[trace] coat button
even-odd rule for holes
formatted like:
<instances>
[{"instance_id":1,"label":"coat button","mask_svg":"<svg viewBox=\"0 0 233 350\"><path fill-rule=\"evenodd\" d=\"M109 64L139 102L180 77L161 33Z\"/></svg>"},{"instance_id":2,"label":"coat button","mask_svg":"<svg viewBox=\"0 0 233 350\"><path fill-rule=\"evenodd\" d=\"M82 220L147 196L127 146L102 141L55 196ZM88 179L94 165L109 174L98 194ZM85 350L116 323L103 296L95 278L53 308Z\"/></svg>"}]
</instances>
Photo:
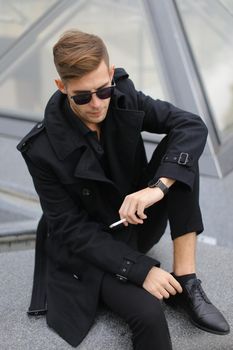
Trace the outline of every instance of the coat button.
<instances>
[{"instance_id":1,"label":"coat button","mask_svg":"<svg viewBox=\"0 0 233 350\"><path fill-rule=\"evenodd\" d=\"M29 146L28 142L24 142L21 146L21 149L19 149L23 152L28 151L26 150L30 147Z\"/></svg>"},{"instance_id":2,"label":"coat button","mask_svg":"<svg viewBox=\"0 0 233 350\"><path fill-rule=\"evenodd\" d=\"M82 195L85 196L90 196L91 192L90 189L86 188L83 188L82 191Z\"/></svg>"},{"instance_id":3,"label":"coat button","mask_svg":"<svg viewBox=\"0 0 233 350\"><path fill-rule=\"evenodd\" d=\"M78 280L80 279L78 275L74 274L73 273L73 277Z\"/></svg>"},{"instance_id":4,"label":"coat button","mask_svg":"<svg viewBox=\"0 0 233 350\"><path fill-rule=\"evenodd\" d=\"M37 123L37 129L40 129L43 125L43 123L39 123L38 125Z\"/></svg>"}]
</instances>

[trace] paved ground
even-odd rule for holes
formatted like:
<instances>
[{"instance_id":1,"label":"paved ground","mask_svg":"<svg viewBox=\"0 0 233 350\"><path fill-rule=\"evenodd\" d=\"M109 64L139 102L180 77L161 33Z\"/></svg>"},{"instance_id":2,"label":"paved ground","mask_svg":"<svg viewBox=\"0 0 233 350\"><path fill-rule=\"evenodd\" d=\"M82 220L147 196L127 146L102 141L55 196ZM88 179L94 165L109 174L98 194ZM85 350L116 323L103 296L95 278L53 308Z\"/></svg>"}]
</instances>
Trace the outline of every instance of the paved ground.
<instances>
[{"instance_id":1,"label":"paved ground","mask_svg":"<svg viewBox=\"0 0 233 350\"><path fill-rule=\"evenodd\" d=\"M0 253L0 278L1 282L0 289L0 308L1 312L0 325L0 350L42 350L46 349L53 350L67 350L73 348L47 327L44 317L40 318L28 318L26 314L30 296L34 259L34 250L5 253ZM198 253L198 263L199 275L210 298L223 312L233 328L233 300L232 296L233 284L231 262L233 258L233 251L226 248L214 247L199 242ZM191 325L186 316L179 312L175 312L169 308L164 306L170 329L174 350L233 350L233 333L226 336L213 335L199 330ZM82 350L132 350L129 330L126 324L119 318L105 310L100 310L95 323L90 332L83 342L77 349ZM170 244L165 237L149 254L160 259L164 268L170 270L171 259L170 252Z\"/></svg>"}]
</instances>

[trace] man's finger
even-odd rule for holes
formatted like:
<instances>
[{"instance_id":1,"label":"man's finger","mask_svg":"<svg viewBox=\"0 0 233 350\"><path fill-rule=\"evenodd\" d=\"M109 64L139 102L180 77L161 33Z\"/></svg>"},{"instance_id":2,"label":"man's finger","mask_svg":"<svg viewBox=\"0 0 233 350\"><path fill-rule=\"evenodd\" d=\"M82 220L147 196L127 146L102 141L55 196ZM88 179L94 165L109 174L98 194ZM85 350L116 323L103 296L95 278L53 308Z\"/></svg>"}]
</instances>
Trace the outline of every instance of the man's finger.
<instances>
[{"instance_id":1,"label":"man's finger","mask_svg":"<svg viewBox=\"0 0 233 350\"><path fill-rule=\"evenodd\" d=\"M144 212L145 208L145 204L141 203L139 203L137 209L137 213L138 217L139 217L144 220L145 219L147 218L146 214Z\"/></svg>"},{"instance_id":2,"label":"man's finger","mask_svg":"<svg viewBox=\"0 0 233 350\"><path fill-rule=\"evenodd\" d=\"M164 290L160 291L160 293L163 297L164 298L168 299L170 296L170 295L166 289L162 289Z\"/></svg>"},{"instance_id":3,"label":"man's finger","mask_svg":"<svg viewBox=\"0 0 233 350\"><path fill-rule=\"evenodd\" d=\"M160 300L164 299L163 298L163 295L158 291L152 293L154 296L155 297Z\"/></svg>"},{"instance_id":4,"label":"man's finger","mask_svg":"<svg viewBox=\"0 0 233 350\"><path fill-rule=\"evenodd\" d=\"M172 286L180 293L182 293L182 288L179 282L171 275L170 279L169 281Z\"/></svg>"},{"instance_id":5,"label":"man's finger","mask_svg":"<svg viewBox=\"0 0 233 350\"><path fill-rule=\"evenodd\" d=\"M139 217L136 215L137 211L137 201L133 200L132 200L128 208L128 211L126 215L127 221L128 221L134 224L139 224L143 223L143 220Z\"/></svg>"},{"instance_id":6,"label":"man's finger","mask_svg":"<svg viewBox=\"0 0 233 350\"><path fill-rule=\"evenodd\" d=\"M170 294L168 295L174 295L178 292L177 291L169 282L165 287L166 291Z\"/></svg>"},{"instance_id":7,"label":"man's finger","mask_svg":"<svg viewBox=\"0 0 233 350\"><path fill-rule=\"evenodd\" d=\"M125 199L122 204L119 210L119 214L121 219L126 218L127 220L127 216L129 205L128 201Z\"/></svg>"}]
</instances>

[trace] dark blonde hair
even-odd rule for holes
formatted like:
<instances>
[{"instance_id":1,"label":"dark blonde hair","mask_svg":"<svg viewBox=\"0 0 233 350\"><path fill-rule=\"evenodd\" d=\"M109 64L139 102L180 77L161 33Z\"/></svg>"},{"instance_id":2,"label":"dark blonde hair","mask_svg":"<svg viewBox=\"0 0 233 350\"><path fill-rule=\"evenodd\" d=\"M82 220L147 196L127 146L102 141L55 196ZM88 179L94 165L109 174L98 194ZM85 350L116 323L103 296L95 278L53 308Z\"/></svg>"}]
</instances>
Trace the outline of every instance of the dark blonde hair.
<instances>
[{"instance_id":1,"label":"dark blonde hair","mask_svg":"<svg viewBox=\"0 0 233 350\"><path fill-rule=\"evenodd\" d=\"M108 68L109 66L109 56L105 45L102 39L95 35L82 32L78 30L70 30L63 33L63 34L53 48L54 62L58 73L62 81L66 82L67 81L74 78L79 78L83 77L87 73L91 72L97 68L102 60L104 60Z\"/></svg>"}]
</instances>

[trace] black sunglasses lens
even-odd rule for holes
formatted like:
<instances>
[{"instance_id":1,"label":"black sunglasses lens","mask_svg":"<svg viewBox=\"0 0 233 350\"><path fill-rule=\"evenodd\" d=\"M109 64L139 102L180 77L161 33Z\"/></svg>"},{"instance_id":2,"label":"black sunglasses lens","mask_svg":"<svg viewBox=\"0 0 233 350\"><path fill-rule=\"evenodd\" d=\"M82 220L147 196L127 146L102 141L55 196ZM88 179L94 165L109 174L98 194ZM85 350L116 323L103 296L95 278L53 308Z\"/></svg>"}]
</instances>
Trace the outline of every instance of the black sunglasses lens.
<instances>
[{"instance_id":1,"label":"black sunglasses lens","mask_svg":"<svg viewBox=\"0 0 233 350\"><path fill-rule=\"evenodd\" d=\"M88 93L86 94L79 94L72 97L74 101L77 105L81 105L86 104L90 102L92 97L91 94L92 93Z\"/></svg>"},{"instance_id":2,"label":"black sunglasses lens","mask_svg":"<svg viewBox=\"0 0 233 350\"><path fill-rule=\"evenodd\" d=\"M112 96L113 88L112 86L108 87L107 87L97 91L96 92L97 97L101 99L106 99L111 97Z\"/></svg>"}]
</instances>

